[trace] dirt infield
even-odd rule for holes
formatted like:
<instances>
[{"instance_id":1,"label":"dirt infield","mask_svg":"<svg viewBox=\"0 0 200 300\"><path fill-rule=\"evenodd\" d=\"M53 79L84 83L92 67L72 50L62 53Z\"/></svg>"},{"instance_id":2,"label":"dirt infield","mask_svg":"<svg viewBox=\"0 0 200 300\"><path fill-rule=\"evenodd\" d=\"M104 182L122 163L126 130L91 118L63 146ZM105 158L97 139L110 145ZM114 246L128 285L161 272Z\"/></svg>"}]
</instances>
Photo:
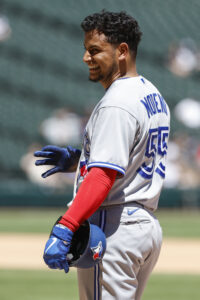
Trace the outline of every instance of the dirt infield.
<instances>
[{"instance_id":1,"label":"dirt infield","mask_svg":"<svg viewBox=\"0 0 200 300\"><path fill-rule=\"evenodd\" d=\"M42 256L43 251L45 243L49 235L43 234L22 234L0 233L0 268L3 269L47 269L47 268L43 261ZM199 258L200 248L200 240L188 239L164 239L160 257L156 266L154 273L175 273L196 274L200 274L200 262Z\"/></svg>"}]
</instances>

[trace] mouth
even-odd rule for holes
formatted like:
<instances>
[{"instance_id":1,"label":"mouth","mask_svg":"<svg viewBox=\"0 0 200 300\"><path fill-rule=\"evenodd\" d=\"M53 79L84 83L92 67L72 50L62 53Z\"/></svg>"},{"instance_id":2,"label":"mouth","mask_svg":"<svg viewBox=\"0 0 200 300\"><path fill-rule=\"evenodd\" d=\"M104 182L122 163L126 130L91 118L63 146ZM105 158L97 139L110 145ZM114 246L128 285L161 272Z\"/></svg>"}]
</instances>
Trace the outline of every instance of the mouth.
<instances>
[{"instance_id":1,"label":"mouth","mask_svg":"<svg viewBox=\"0 0 200 300\"><path fill-rule=\"evenodd\" d=\"M89 70L91 72L95 72L99 70L101 68L97 67L90 67Z\"/></svg>"}]
</instances>

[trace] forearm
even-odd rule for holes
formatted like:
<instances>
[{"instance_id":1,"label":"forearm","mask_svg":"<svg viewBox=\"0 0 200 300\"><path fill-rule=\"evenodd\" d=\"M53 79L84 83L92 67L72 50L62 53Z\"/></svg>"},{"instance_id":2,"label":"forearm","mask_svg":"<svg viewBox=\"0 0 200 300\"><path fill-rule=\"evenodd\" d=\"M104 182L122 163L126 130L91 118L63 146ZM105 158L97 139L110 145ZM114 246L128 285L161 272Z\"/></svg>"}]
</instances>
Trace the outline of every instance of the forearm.
<instances>
[{"instance_id":1,"label":"forearm","mask_svg":"<svg viewBox=\"0 0 200 300\"><path fill-rule=\"evenodd\" d=\"M103 202L107 196L114 183L116 177L117 171L109 169L103 168L92 168L86 177L81 185L75 198L72 204L66 213L65 213L60 221L60 223L66 226L73 231L76 231L82 223L92 215L99 207Z\"/></svg>"}]
</instances>

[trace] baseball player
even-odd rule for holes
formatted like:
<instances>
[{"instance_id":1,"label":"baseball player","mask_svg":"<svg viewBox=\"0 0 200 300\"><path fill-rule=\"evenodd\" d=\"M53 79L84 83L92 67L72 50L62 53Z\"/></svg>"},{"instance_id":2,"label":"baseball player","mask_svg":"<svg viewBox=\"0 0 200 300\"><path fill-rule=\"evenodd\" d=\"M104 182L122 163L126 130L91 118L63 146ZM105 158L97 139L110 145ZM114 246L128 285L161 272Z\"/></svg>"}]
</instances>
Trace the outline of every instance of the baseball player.
<instances>
[{"instance_id":1,"label":"baseball player","mask_svg":"<svg viewBox=\"0 0 200 300\"><path fill-rule=\"evenodd\" d=\"M139 300L149 277L155 265L159 255L162 241L162 232L158 221L153 213L157 208L160 194L165 176L166 162L170 124L170 112L165 100L155 86L145 78L137 73L136 66L136 58L138 45L142 34L136 20L124 12L115 13L104 11L86 17L82 23L85 36L84 44L85 52L83 59L89 69L89 80L96 82L100 82L105 90L105 94L96 106L89 119L84 132L82 151L70 147L64 148L48 145L34 155L45 159L35 161L37 165L54 165L54 167L42 175L44 178L59 171L64 172L73 171L77 168L74 190L73 202L61 219L53 228L50 238L47 242L44 252L44 260L50 268L64 269L67 273L69 269L66 256L69 251L71 241L74 233L85 220L89 219L90 223L98 225L104 232L106 236L107 247L102 262L91 268L78 270L79 295L81 300L101 299L106 300Z\"/></svg>"}]
</instances>

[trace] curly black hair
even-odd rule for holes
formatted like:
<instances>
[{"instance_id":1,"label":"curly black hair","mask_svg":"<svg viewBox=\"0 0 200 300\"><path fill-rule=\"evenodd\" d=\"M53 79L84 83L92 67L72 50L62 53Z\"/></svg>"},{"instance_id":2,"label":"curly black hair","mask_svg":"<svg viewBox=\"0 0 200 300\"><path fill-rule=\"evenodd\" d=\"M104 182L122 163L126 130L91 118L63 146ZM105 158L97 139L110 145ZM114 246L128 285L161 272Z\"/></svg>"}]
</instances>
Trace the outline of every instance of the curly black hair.
<instances>
[{"instance_id":1,"label":"curly black hair","mask_svg":"<svg viewBox=\"0 0 200 300\"><path fill-rule=\"evenodd\" d=\"M131 51L133 51L136 56L138 45L141 39L142 33L139 26L137 21L132 17L123 11L118 13L111 12L103 10L99 13L95 13L86 17L81 24L82 29L86 32L88 32L96 29L99 33L103 33L107 37L107 41L112 44L119 44L123 42L127 43Z\"/></svg>"}]
</instances>

